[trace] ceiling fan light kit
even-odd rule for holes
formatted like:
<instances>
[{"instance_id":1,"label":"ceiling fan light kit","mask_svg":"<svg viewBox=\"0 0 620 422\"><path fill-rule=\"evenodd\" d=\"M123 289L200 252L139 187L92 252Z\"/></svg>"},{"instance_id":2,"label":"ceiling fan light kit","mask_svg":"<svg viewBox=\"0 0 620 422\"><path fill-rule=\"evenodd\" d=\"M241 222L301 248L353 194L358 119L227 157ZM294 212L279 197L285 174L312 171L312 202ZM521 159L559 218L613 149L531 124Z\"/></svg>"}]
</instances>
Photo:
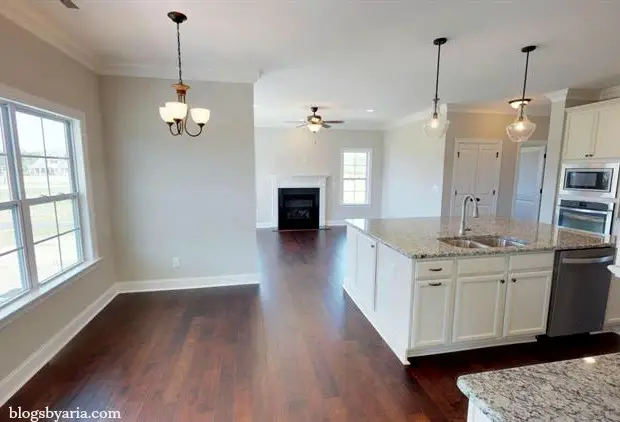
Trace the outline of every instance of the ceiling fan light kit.
<instances>
[{"instance_id":1,"label":"ceiling fan light kit","mask_svg":"<svg viewBox=\"0 0 620 422\"><path fill-rule=\"evenodd\" d=\"M288 122L286 123L298 123L297 128L305 127L314 134L318 133L322 128L328 129L332 127L331 124L341 124L346 122L342 120L323 120L322 116L317 114L319 108L316 106L312 106L310 110L312 114L311 114L306 117L306 121L298 122L300 121Z\"/></svg>"},{"instance_id":2,"label":"ceiling fan light kit","mask_svg":"<svg viewBox=\"0 0 620 422\"><path fill-rule=\"evenodd\" d=\"M176 24L177 34L177 52L179 81L173 85L177 95L177 102L166 102L164 106L159 108L160 117L167 123L170 133L174 136L178 136L184 133L192 137L198 137L202 132L204 127L209 120L211 113L209 109L201 108L193 108L189 109L186 99L187 92L191 87L184 83L182 77L182 66L180 36L180 24L187 20L187 16L179 12L172 11L168 13L168 17ZM199 129L197 132L193 133L187 130L188 110L192 120L198 125Z\"/></svg>"},{"instance_id":3,"label":"ceiling fan light kit","mask_svg":"<svg viewBox=\"0 0 620 422\"><path fill-rule=\"evenodd\" d=\"M445 116L440 114L439 105L440 100L438 96L439 77L441 46L447 42L447 38L442 37L434 40L433 44L437 46L437 62L436 71L435 92L435 96L433 100L433 112L430 119L423 125L423 130L428 138L437 140L444 136L450 123Z\"/></svg>"},{"instance_id":4,"label":"ceiling fan light kit","mask_svg":"<svg viewBox=\"0 0 620 422\"><path fill-rule=\"evenodd\" d=\"M533 45L529 45L521 49L521 52L526 54L526 62L524 76L522 95L517 105L518 113L516 119L505 128L508 136L511 141L518 143L526 141L532 136L536 128L536 124L529 120L524 110L530 100L525 97L530 53L537 48ZM511 105L514 101L510 101Z\"/></svg>"}]
</instances>

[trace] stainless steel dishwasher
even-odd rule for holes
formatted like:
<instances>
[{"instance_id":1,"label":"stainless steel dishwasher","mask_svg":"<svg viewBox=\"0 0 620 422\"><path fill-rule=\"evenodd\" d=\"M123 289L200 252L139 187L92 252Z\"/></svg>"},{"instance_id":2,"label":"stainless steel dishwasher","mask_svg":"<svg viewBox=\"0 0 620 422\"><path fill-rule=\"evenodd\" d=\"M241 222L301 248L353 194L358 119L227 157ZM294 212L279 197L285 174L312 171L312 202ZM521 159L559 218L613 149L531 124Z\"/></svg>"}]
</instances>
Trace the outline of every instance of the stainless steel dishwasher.
<instances>
[{"instance_id":1,"label":"stainless steel dishwasher","mask_svg":"<svg viewBox=\"0 0 620 422\"><path fill-rule=\"evenodd\" d=\"M594 249L560 251L556 253L547 330L547 335L551 337L599 331L603 328L610 285L611 275L607 268L615 259L615 248L593 248Z\"/></svg>"}]
</instances>

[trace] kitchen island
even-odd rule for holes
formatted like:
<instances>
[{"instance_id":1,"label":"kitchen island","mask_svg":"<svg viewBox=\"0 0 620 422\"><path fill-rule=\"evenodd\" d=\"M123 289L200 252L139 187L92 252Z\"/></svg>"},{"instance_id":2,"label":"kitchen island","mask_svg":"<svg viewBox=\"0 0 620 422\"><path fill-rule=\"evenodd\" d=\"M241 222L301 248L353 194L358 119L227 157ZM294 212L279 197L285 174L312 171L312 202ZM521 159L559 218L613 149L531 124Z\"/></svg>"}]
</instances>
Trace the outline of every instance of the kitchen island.
<instances>
[{"instance_id":1,"label":"kitchen island","mask_svg":"<svg viewBox=\"0 0 620 422\"><path fill-rule=\"evenodd\" d=\"M457 384L459 388L469 399L468 422L515 421L620 421L620 353L584 358L467 375L459 377Z\"/></svg>"},{"instance_id":2,"label":"kitchen island","mask_svg":"<svg viewBox=\"0 0 620 422\"><path fill-rule=\"evenodd\" d=\"M459 236L459 218L428 218L347 220L347 253L348 267L343 288L403 364L407 364L410 357L499 345L535 341L535 336L546 332L555 250L596 248L614 246L615 239L555 227L550 225L488 217L470 220L466 239L475 238L484 244L473 242L466 247L457 247L464 238Z\"/></svg>"}]
</instances>

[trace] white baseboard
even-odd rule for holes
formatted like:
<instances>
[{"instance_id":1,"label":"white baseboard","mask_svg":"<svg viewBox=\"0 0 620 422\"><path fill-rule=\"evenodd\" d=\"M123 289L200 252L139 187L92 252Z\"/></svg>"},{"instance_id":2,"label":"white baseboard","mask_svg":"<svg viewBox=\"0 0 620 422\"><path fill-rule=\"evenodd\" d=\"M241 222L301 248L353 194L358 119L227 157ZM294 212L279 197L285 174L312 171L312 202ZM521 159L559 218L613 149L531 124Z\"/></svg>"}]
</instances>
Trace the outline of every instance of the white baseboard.
<instances>
[{"instance_id":1,"label":"white baseboard","mask_svg":"<svg viewBox=\"0 0 620 422\"><path fill-rule=\"evenodd\" d=\"M18 367L14 370L6 377L0 381L0 406L4 405L11 397L47 363L100 312L116 297L117 293L116 287L114 284L105 292L85 309L68 324L32 354Z\"/></svg>"},{"instance_id":2,"label":"white baseboard","mask_svg":"<svg viewBox=\"0 0 620 422\"><path fill-rule=\"evenodd\" d=\"M116 285L119 293L126 293L173 290L179 290L203 288L242 285L252 285L260 283L260 275L257 273L250 274L228 275L191 278L165 279L138 281L117 282Z\"/></svg>"},{"instance_id":3,"label":"white baseboard","mask_svg":"<svg viewBox=\"0 0 620 422\"><path fill-rule=\"evenodd\" d=\"M324 227L329 227L342 226L346 225L346 221L344 220L328 220L325 225ZM271 228L273 229L277 228L277 224L275 224L267 222L260 222L256 224L256 228L259 229Z\"/></svg>"},{"instance_id":4,"label":"white baseboard","mask_svg":"<svg viewBox=\"0 0 620 422\"><path fill-rule=\"evenodd\" d=\"M344 219L342 220L331 220L327 221L327 226L344 226L346 225L346 221Z\"/></svg>"},{"instance_id":5,"label":"white baseboard","mask_svg":"<svg viewBox=\"0 0 620 422\"><path fill-rule=\"evenodd\" d=\"M0 381L0 406L2 406L71 340L98 314L119 294L124 293L170 290L177 290L236 285L254 285L260 283L260 275L256 274L248 274L193 278L188 278L127 282L117 282L86 308L68 324L32 354L7 376Z\"/></svg>"},{"instance_id":6,"label":"white baseboard","mask_svg":"<svg viewBox=\"0 0 620 422\"><path fill-rule=\"evenodd\" d=\"M275 228L275 227L272 223L268 222L259 222L256 224L256 228L258 229L269 228Z\"/></svg>"}]
</instances>

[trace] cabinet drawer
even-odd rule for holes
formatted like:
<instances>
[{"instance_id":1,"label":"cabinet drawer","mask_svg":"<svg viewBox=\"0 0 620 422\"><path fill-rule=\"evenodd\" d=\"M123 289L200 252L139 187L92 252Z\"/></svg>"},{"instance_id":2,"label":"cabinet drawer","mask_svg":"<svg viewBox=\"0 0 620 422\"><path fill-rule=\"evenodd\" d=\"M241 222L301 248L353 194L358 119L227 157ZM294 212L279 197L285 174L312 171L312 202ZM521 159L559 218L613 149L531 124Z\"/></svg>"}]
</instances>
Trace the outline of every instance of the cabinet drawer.
<instances>
[{"instance_id":1,"label":"cabinet drawer","mask_svg":"<svg viewBox=\"0 0 620 422\"><path fill-rule=\"evenodd\" d=\"M457 274L460 276L470 275L493 274L504 273L506 263L505 256L500 257L489 257L483 258L461 259L458 260Z\"/></svg>"},{"instance_id":2,"label":"cabinet drawer","mask_svg":"<svg viewBox=\"0 0 620 422\"><path fill-rule=\"evenodd\" d=\"M514 255L509 258L509 271L522 271L545 270L552 269L554 262L554 252L548 253L539 253L518 255Z\"/></svg>"},{"instance_id":3,"label":"cabinet drawer","mask_svg":"<svg viewBox=\"0 0 620 422\"><path fill-rule=\"evenodd\" d=\"M440 261L434 261L420 262L416 263L416 279L429 278L443 278L450 277L452 273L453 269L453 260L442 260Z\"/></svg>"}]
</instances>

